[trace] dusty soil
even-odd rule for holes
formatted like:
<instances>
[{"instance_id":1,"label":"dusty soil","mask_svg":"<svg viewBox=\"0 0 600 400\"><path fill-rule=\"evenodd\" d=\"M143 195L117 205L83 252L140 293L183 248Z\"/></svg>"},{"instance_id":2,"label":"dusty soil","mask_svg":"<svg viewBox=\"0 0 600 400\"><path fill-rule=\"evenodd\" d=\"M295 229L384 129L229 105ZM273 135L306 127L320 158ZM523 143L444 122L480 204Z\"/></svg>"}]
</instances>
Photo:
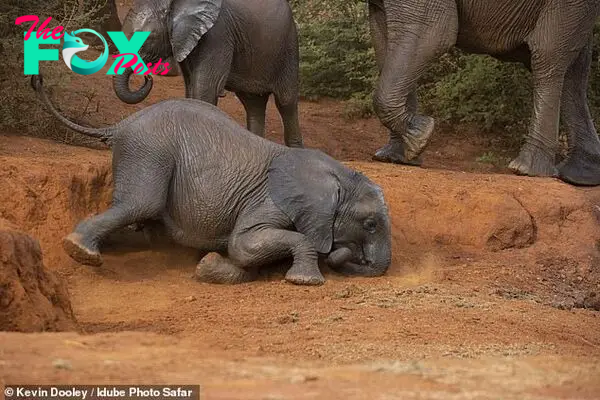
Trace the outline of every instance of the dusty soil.
<instances>
[{"instance_id":1,"label":"dusty soil","mask_svg":"<svg viewBox=\"0 0 600 400\"><path fill-rule=\"evenodd\" d=\"M383 278L346 278L326 271L327 284L322 287L298 287L283 283L280 270L267 271L258 282L236 286L204 285L191 279L198 255L193 251L160 243L151 245L138 233L126 230L114 236L105 248L105 266L95 269L80 266L64 255L59 241L81 218L104 209L110 201L110 153L21 137L1 136L0 141L0 216L40 240L47 266L67 281L79 333L43 334L4 333L0 340L1 379L5 382L156 382L201 383L207 398L363 398L378 395L405 398L600 398L600 322L596 292L600 292L597 206L600 202L600 190L575 188L552 179L530 179L507 175L440 171L364 162L348 162L383 186L393 219L393 266Z\"/></svg>"},{"instance_id":2,"label":"dusty soil","mask_svg":"<svg viewBox=\"0 0 600 400\"><path fill-rule=\"evenodd\" d=\"M319 148L361 170L383 187L393 220L393 264L386 276L379 278L346 278L325 270L327 282L323 287L298 287L284 283L278 267L266 272L257 282L234 286L201 284L191 279L198 256L194 251L158 242L149 243L139 232L121 231L104 247L105 264L97 270L76 264L61 250L60 241L84 216L104 210L111 200L110 152L16 136L12 131L0 137L0 217L39 240L46 267L66 281L77 325L76 331L63 333L0 333L0 383L149 383L202 384L204 398L219 399L394 399L519 399L600 399L600 188L576 188L553 179L522 178L507 174L503 163L481 163L481 156L493 152L498 160L513 154L498 147L499 139L467 132L439 131L424 157L424 169L370 162L372 153L385 142L386 132L375 119L348 121L340 116L343 106L335 101L301 102L301 122L307 146ZM70 116L79 116L86 107L85 121L93 125L106 125L161 99L184 95L181 77L157 77L150 97L138 106L120 104L105 74L73 78L72 86L96 92L91 102L58 90L53 97ZM281 123L273 105L268 105L268 139L282 142ZM218 105L243 124L245 116L239 103L230 92Z\"/></svg>"},{"instance_id":3,"label":"dusty soil","mask_svg":"<svg viewBox=\"0 0 600 400\"><path fill-rule=\"evenodd\" d=\"M0 218L0 330L7 331L34 332L72 330L76 327L67 288L64 281L56 276L53 272L47 271L43 264L41 248L37 240L15 228L12 224Z\"/></svg>"}]
</instances>

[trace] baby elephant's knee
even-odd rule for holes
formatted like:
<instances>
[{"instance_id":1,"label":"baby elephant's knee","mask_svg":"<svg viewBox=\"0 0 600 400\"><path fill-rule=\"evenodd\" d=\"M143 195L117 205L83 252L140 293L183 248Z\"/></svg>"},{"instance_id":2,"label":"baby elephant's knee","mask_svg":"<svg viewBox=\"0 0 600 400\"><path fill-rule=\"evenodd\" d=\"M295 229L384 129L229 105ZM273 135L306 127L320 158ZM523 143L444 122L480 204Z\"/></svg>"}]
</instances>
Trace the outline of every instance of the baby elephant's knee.
<instances>
[{"instance_id":1,"label":"baby elephant's knee","mask_svg":"<svg viewBox=\"0 0 600 400\"><path fill-rule=\"evenodd\" d=\"M245 270L233 264L229 259L224 257L217 253L212 252L203 257L197 265L194 278L199 281L208 283L227 284L233 284L246 282L254 280L256 277L256 272L252 270Z\"/></svg>"},{"instance_id":2,"label":"baby elephant's knee","mask_svg":"<svg viewBox=\"0 0 600 400\"><path fill-rule=\"evenodd\" d=\"M257 256L263 253L265 244L260 235L242 235L235 238L231 241L228 249L228 253L231 259L234 260L241 265L253 264L253 260L257 259Z\"/></svg>"}]
</instances>

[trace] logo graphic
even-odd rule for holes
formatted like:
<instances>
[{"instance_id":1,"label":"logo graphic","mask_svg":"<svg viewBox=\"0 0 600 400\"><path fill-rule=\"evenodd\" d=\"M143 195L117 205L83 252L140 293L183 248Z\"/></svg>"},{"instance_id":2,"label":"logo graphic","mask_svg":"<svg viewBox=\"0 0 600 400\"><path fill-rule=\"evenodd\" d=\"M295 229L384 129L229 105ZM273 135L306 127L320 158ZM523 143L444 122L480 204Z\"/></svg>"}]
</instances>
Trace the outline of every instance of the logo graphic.
<instances>
[{"instance_id":1,"label":"logo graphic","mask_svg":"<svg viewBox=\"0 0 600 400\"><path fill-rule=\"evenodd\" d=\"M62 56L65 63L70 70L82 75L89 75L100 71L105 65L108 59L109 47L104 37L92 29L81 29L74 31L70 34L66 32L63 26L57 26L50 30L47 26L53 17L47 17L36 30L40 18L35 15L26 15L17 17L14 24L19 25L25 22L32 22L31 26L24 35L24 75L39 75L39 61L59 61L59 53L57 49L40 47L40 45L57 44L63 39ZM107 72L107 75L123 74L126 68L132 68L134 74L141 75L156 74L162 70L161 75L165 75L170 71L169 63L162 63L162 58L153 64L144 62L138 52L151 32L141 31L134 32L129 40L124 33L119 31L109 31L108 35L120 53L112 56L115 60ZM104 46L102 54L95 61L85 61L75 54L88 50L89 46L85 44L81 38L76 35L81 33L90 33L100 38Z\"/></svg>"},{"instance_id":2,"label":"logo graphic","mask_svg":"<svg viewBox=\"0 0 600 400\"><path fill-rule=\"evenodd\" d=\"M89 75L99 71L106 63L108 59L108 45L105 39L95 31L90 29L80 29L70 34L65 33L64 37L64 41L62 49L62 53L63 59L68 68L77 73L83 75ZM83 60L74 54L87 50L89 46L84 44L81 38L77 37L77 34L86 32L92 33L99 37L103 43L104 47L103 53L94 61L87 61Z\"/></svg>"}]
</instances>

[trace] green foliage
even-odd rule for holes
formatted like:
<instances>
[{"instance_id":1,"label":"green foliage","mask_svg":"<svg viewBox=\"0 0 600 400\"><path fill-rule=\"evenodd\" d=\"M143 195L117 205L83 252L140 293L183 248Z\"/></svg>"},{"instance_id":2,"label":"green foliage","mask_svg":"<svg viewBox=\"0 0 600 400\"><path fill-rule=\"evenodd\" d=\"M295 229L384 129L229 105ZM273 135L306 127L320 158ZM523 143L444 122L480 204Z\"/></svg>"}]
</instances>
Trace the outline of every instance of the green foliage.
<instances>
[{"instance_id":1,"label":"green foliage","mask_svg":"<svg viewBox=\"0 0 600 400\"><path fill-rule=\"evenodd\" d=\"M487 130L500 127L507 130L523 129L531 110L531 81L529 72L520 64L500 62L488 56L460 54L457 50L433 64L432 71L424 79L420 88L420 96L421 104L425 112L435 115L440 122L461 123L475 123ZM452 68L446 68L445 72L439 73L442 65L451 63Z\"/></svg>"},{"instance_id":2,"label":"green foliage","mask_svg":"<svg viewBox=\"0 0 600 400\"><path fill-rule=\"evenodd\" d=\"M301 95L310 98L323 96L346 99L356 94L364 96L372 92L376 78L376 73L374 51L372 47L367 19L367 8L364 2L338 0L329 1L303 0L290 0L299 31L301 90Z\"/></svg>"},{"instance_id":3,"label":"green foliage","mask_svg":"<svg viewBox=\"0 0 600 400\"><path fill-rule=\"evenodd\" d=\"M480 156L476 158L476 161L483 164L490 164L496 166L502 166L507 164L510 160L510 158L503 157L493 152L485 152Z\"/></svg>"},{"instance_id":4,"label":"green foliage","mask_svg":"<svg viewBox=\"0 0 600 400\"><path fill-rule=\"evenodd\" d=\"M361 1L333 0L290 0L299 29L301 65L301 93L308 98L329 97L347 100L344 114L350 118L358 118L372 115L372 95L377 77L374 51L371 44L366 3ZM431 65L420 80L419 97L421 109L443 123L454 124L468 123L478 125L481 129L523 134L526 130L531 110L532 86L530 74L521 64L501 62L487 56L465 54L454 48ZM589 100L592 114L600 117L600 66L598 54L600 47L600 21L595 28L595 53L590 79Z\"/></svg>"},{"instance_id":5,"label":"green foliage","mask_svg":"<svg viewBox=\"0 0 600 400\"><path fill-rule=\"evenodd\" d=\"M343 114L348 119L366 118L370 117L374 115L372 96L370 92L357 92L352 95L345 103Z\"/></svg>"}]
</instances>

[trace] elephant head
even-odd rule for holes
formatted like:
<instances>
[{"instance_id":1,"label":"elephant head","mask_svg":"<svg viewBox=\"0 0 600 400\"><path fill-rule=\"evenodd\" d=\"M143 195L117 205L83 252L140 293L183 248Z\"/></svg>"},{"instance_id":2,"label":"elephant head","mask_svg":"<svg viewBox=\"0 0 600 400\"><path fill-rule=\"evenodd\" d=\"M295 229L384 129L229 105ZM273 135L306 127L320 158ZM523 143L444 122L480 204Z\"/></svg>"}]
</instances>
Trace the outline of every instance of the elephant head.
<instances>
[{"instance_id":1,"label":"elephant head","mask_svg":"<svg viewBox=\"0 0 600 400\"><path fill-rule=\"evenodd\" d=\"M327 255L327 262L335 271L349 275L378 276L386 272L391 262L391 231L388 211L381 188L375 184L362 174L352 170L319 151L304 149L292 149L275 158L270 167L268 176L269 194L275 205L289 217L297 231L304 234L320 254Z\"/></svg>"},{"instance_id":2,"label":"elephant head","mask_svg":"<svg viewBox=\"0 0 600 400\"><path fill-rule=\"evenodd\" d=\"M150 35L138 53L146 63L155 63L161 60L173 59L178 62L183 61L196 46L201 38L214 24L220 13L222 0L135 0L123 23L123 32L130 37L135 31L151 31ZM133 71L129 68L121 75L116 75L113 79L113 87L120 100L130 104L138 103L145 99L152 87L152 80L146 76L144 85L136 91L132 91L129 86L129 81Z\"/></svg>"}]
</instances>

